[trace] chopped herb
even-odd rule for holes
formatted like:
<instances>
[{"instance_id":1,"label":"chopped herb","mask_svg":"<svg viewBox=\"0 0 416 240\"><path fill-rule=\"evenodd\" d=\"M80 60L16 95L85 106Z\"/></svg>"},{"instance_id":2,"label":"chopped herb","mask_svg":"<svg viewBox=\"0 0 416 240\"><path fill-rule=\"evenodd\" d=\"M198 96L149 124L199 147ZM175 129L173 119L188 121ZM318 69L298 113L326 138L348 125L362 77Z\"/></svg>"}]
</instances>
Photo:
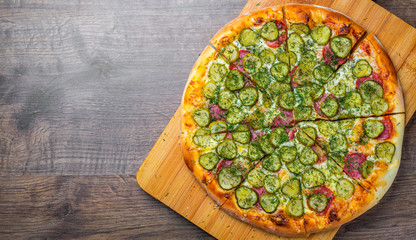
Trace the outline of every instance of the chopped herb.
<instances>
[{"instance_id":1,"label":"chopped herb","mask_svg":"<svg viewBox=\"0 0 416 240\"><path fill-rule=\"evenodd\" d=\"M255 5L258 6L262 3L260 2L259 2Z\"/></svg>"}]
</instances>

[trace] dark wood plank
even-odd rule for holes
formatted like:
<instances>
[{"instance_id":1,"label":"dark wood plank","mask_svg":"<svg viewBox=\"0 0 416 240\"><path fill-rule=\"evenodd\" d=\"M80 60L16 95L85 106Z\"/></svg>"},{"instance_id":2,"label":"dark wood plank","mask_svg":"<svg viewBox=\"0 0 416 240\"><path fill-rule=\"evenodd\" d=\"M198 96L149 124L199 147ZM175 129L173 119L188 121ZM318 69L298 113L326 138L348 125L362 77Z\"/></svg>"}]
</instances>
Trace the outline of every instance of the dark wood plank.
<instances>
[{"instance_id":1,"label":"dark wood plank","mask_svg":"<svg viewBox=\"0 0 416 240\"><path fill-rule=\"evenodd\" d=\"M70 1L35 0L31 1L0 1L0 235L0 239L31 238L92 238L101 239L128 238L151 239L211 239L210 236L141 190L137 185L133 176L180 103L182 92L189 72L198 55L212 35L226 23L238 15L246 2L239 0L219 1L166 0L144 1ZM411 239L415 234L415 209L412 205L416 196L415 177L416 121L413 117L406 129L402 163L395 183L380 204L358 219L342 227L336 239ZM376 2L416 28L416 0L376 0ZM69 175L98 175L94 176L73 176Z\"/></svg>"}]
</instances>

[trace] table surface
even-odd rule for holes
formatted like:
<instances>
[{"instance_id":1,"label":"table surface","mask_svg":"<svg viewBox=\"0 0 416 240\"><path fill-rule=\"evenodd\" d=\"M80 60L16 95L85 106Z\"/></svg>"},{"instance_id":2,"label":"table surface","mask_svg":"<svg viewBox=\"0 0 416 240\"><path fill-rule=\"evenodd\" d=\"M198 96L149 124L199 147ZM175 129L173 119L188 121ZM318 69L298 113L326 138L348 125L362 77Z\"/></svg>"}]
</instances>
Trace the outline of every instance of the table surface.
<instances>
[{"instance_id":1,"label":"table surface","mask_svg":"<svg viewBox=\"0 0 416 240\"><path fill-rule=\"evenodd\" d=\"M86 1L65 1L39 0L25 1L9 0L0 2L0 238L76 238L213 239L209 235L140 189L135 180L135 174L171 117L179 105L188 74L199 54L216 31L239 14L245 4L245 0L206 0ZM416 197L415 154L416 121L415 117L407 124L400 170L392 187L378 205L359 218L342 227L336 235L337 239L409 239L416 234L416 210L414 206ZM416 0L384 0L376 2L416 28Z\"/></svg>"}]
</instances>

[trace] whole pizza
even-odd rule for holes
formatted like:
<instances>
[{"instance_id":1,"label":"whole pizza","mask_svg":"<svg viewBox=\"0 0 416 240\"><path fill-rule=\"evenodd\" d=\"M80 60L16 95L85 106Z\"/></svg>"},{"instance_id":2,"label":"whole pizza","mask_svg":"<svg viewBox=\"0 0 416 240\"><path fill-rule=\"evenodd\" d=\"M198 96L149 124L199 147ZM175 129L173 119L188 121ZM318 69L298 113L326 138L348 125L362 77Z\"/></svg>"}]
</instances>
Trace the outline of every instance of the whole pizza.
<instances>
[{"instance_id":1,"label":"whole pizza","mask_svg":"<svg viewBox=\"0 0 416 240\"><path fill-rule=\"evenodd\" d=\"M294 4L263 9L235 19L220 30L201 54L192 70L184 93L181 124L182 131L181 142L185 162L212 199L226 212L239 219L269 232L287 236L300 236L336 227L360 215L376 204L390 187L399 168L405 120L403 96L394 67L388 55L374 35L365 33L365 29L346 16L333 10L316 6Z\"/></svg>"}]
</instances>

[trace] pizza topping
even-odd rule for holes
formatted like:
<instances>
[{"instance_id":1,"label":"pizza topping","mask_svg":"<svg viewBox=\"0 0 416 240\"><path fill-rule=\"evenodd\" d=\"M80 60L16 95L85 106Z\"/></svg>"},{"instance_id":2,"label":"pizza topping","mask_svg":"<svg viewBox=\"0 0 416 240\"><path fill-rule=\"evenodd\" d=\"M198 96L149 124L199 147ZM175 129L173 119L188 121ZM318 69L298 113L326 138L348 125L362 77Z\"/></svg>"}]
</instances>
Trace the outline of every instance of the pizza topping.
<instances>
[{"instance_id":1,"label":"pizza topping","mask_svg":"<svg viewBox=\"0 0 416 240\"><path fill-rule=\"evenodd\" d=\"M242 73L236 70L231 70L228 74L225 80L225 85L228 90L233 91L238 90L244 87L244 77Z\"/></svg>"},{"instance_id":2,"label":"pizza topping","mask_svg":"<svg viewBox=\"0 0 416 240\"><path fill-rule=\"evenodd\" d=\"M367 178L368 176L371 172L374 166L374 163L370 161L365 161L361 166L360 173L362 177L363 178Z\"/></svg>"},{"instance_id":3,"label":"pizza topping","mask_svg":"<svg viewBox=\"0 0 416 240\"><path fill-rule=\"evenodd\" d=\"M252 74L252 73L256 73L260 68L262 65L263 64L261 59L256 55L251 53L248 54L243 57L243 66L245 71Z\"/></svg>"},{"instance_id":4,"label":"pizza topping","mask_svg":"<svg viewBox=\"0 0 416 240\"><path fill-rule=\"evenodd\" d=\"M260 31L260 36L269 41L273 41L277 39L279 36L279 31L275 22L274 21L270 21L263 25L263 26Z\"/></svg>"},{"instance_id":5,"label":"pizza topping","mask_svg":"<svg viewBox=\"0 0 416 240\"><path fill-rule=\"evenodd\" d=\"M329 202L327 197L325 195L318 193L319 194L314 194L308 198L308 206L314 211L318 213L320 213L324 211L326 209Z\"/></svg>"},{"instance_id":6,"label":"pizza topping","mask_svg":"<svg viewBox=\"0 0 416 240\"><path fill-rule=\"evenodd\" d=\"M289 163L291 162L296 158L297 154L297 150L295 146L284 146L280 148L280 156L283 162L284 161L285 163Z\"/></svg>"},{"instance_id":7,"label":"pizza topping","mask_svg":"<svg viewBox=\"0 0 416 240\"><path fill-rule=\"evenodd\" d=\"M303 65L298 65L297 67L293 69L293 76L292 74L293 83L297 85L294 86L302 85L306 84L310 82L310 78L312 74L312 73L311 69L308 68Z\"/></svg>"},{"instance_id":8,"label":"pizza topping","mask_svg":"<svg viewBox=\"0 0 416 240\"><path fill-rule=\"evenodd\" d=\"M313 69L316 64L316 56L315 52L311 51L312 50L308 50L303 52L302 51L301 58L299 65L303 68L308 69L308 70Z\"/></svg>"},{"instance_id":9,"label":"pizza topping","mask_svg":"<svg viewBox=\"0 0 416 240\"><path fill-rule=\"evenodd\" d=\"M359 60L353 68L353 70L352 71L354 76L358 78L367 77L371 75L372 71L373 71L371 66L370 65L367 60Z\"/></svg>"},{"instance_id":10,"label":"pizza topping","mask_svg":"<svg viewBox=\"0 0 416 240\"><path fill-rule=\"evenodd\" d=\"M288 215L295 218L301 217L304 213L304 210L303 201L299 199L291 199L287 204L285 210L287 215Z\"/></svg>"},{"instance_id":11,"label":"pizza topping","mask_svg":"<svg viewBox=\"0 0 416 240\"><path fill-rule=\"evenodd\" d=\"M245 177L246 174L250 168L251 167L250 162L247 158L243 157L238 157L234 159L230 165L232 171L234 175L239 175Z\"/></svg>"},{"instance_id":12,"label":"pizza topping","mask_svg":"<svg viewBox=\"0 0 416 240\"><path fill-rule=\"evenodd\" d=\"M264 180L264 189L269 193L274 193L279 189L280 185L280 181L278 177L273 175L267 175L265 179Z\"/></svg>"},{"instance_id":13,"label":"pizza topping","mask_svg":"<svg viewBox=\"0 0 416 240\"><path fill-rule=\"evenodd\" d=\"M377 120L374 120L370 119L365 121L363 127L364 127L364 131L367 136L371 138L376 138L383 132L385 128L383 123Z\"/></svg>"},{"instance_id":14,"label":"pizza topping","mask_svg":"<svg viewBox=\"0 0 416 240\"><path fill-rule=\"evenodd\" d=\"M282 108L286 110L292 110L294 108L295 104L295 96L293 92L291 91L290 91L281 95L281 96L278 100L278 105Z\"/></svg>"},{"instance_id":15,"label":"pizza topping","mask_svg":"<svg viewBox=\"0 0 416 240\"><path fill-rule=\"evenodd\" d=\"M231 166L233 161L232 160L224 159L220 161L217 166L216 173L217 177L219 174L220 170L226 167L230 167Z\"/></svg>"},{"instance_id":16,"label":"pizza topping","mask_svg":"<svg viewBox=\"0 0 416 240\"><path fill-rule=\"evenodd\" d=\"M246 28L241 31L239 38L239 42L244 46L252 46L256 44L258 40L259 36L251 29L250 28Z\"/></svg>"},{"instance_id":17,"label":"pizza topping","mask_svg":"<svg viewBox=\"0 0 416 240\"><path fill-rule=\"evenodd\" d=\"M336 187L336 192L337 196L342 198L346 199L352 196L355 190L353 183L347 179L345 178L340 178L342 179L338 180Z\"/></svg>"},{"instance_id":18,"label":"pizza topping","mask_svg":"<svg viewBox=\"0 0 416 240\"><path fill-rule=\"evenodd\" d=\"M209 110L212 118L214 118L216 120L225 120L225 111L220 108L217 104L210 104L209 106Z\"/></svg>"},{"instance_id":19,"label":"pizza topping","mask_svg":"<svg viewBox=\"0 0 416 240\"><path fill-rule=\"evenodd\" d=\"M313 70L313 74L314 78L324 84L325 83L326 83L334 72L333 68L329 65L325 63L322 64L318 66Z\"/></svg>"},{"instance_id":20,"label":"pizza topping","mask_svg":"<svg viewBox=\"0 0 416 240\"><path fill-rule=\"evenodd\" d=\"M274 154L273 154L264 158L263 162L262 160L262 165L266 170L273 171L278 171L281 167L281 162L278 156Z\"/></svg>"},{"instance_id":21,"label":"pizza topping","mask_svg":"<svg viewBox=\"0 0 416 240\"><path fill-rule=\"evenodd\" d=\"M316 129L312 127L303 127L305 128L301 128L301 129L296 135L296 139L301 143L307 147L309 147L315 144L315 142L317 135Z\"/></svg>"},{"instance_id":22,"label":"pizza topping","mask_svg":"<svg viewBox=\"0 0 416 240\"><path fill-rule=\"evenodd\" d=\"M237 60L239 56L239 51L237 47L233 44L231 43L223 47L223 48L221 52L224 57L230 62L233 62Z\"/></svg>"},{"instance_id":23,"label":"pizza topping","mask_svg":"<svg viewBox=\"0 0 416 240\"><path fill-rule=\"evenodd\" d=\"M233 106L227 111L226 120L229 124L237 124L243 121L243 120L245 116L243 112L237 107Z\"/></svg>"},{"instance_id":24,"label":"pizza topping","mask_svg":"<svg viewBox=\"0 0 416 240\"><path fill-rule=\"evenodd\" d=\"M314 41L320 45L323 46L327 44L331 36L331 32L332 33L330 28L326 26L316 26L318 27L314 27L311 32L311 36Z\"/></svg>"},{"instance_id":25,"label":"pizza topping","mask_svg":"<svg viewBox=\"0 0 416 240\"><path fill-rule=\"evenodd\" d=\"M329 147L332 153L333 152L343 152L348 150L348 143L346 137L340 133L336 133L330 137L329 143Z\"/></svg>"},{"instance_id":26,"label":"pizza topping","mask_svg":"<svg viewBox=\"0 0 416 240\"><path fill-rule=\"evenodd\" d=\"M349 152L345 158L345 162L344 171L347 175L353 179L356 179L361 177L360 171L359 171L361 168L361 164L366 161L366 156L360 153L353 153Z\"/></svg>"},{"instance_id":27,"label":"pizza topping","mask_svg":"<svg viewBox=\"0 0 416 240\"><path fill-rule=\"evenodd\" d=\"M257 142L251 142L248 148L248 157L251 161L255 161L260 159L264 157L264 153L261 151L259 146Z\"/></svg>"},{"instance_id":28,"label":"pizza topping","mask_svg":"<svg viewBox=\"0 0 416 240\"><path fill-rule=\"evenodd\" d=\"M295 160L291 162L286 164L286 166L289 171L294 174L299 174L305 171L305 165L302 164L299 160L300 159L295 159Z\"/></svg>"},{"instance_id":29,"label":"pizza topping","mask_svg":"<svg viewBox=\"0 0 416 240\"><path fill-rule=\"evenodd\" d=\"M325 209L317 214L318 215L323 215L327 212L331 205L332 201L333 201L335 196L333 192L328 188L325 186L321 186L312 192L315 194L320 194L324 195L327 199L328 200L328 204L327 204Z\"/></svg>"},{"instance_id":30,"label":"pizza topping","mask_svg":"<svg viewBox=\"0 0 416 240\"><path fill-rule=\"evenodd\" d=\"M334 153L330 153L328 154L327 163L327 167L329 171L335 174L341 174L343 171L345 163L344 158L339 154Z\"/></svg>"},{"instance_id":31,"label":"pizza topping","mask_svg":"<svg viewBox=\"0 0 416 240\"><path fill-rule=\"evenodd\" d=\"M274 63L276 59L276 57L274 53L269 49L265 49L260 52L259 56L261 59L263 63L263 64L267 64Z\"/></svg>"},{"instance_id":32,"label":"pizza topping","mask_svg":"<svg viewBox=\"0 0 416 240\"><path fill-rule=\"evenodd\" d=\"M311 83L306 86L308 89L309 87L309 92L311 96L314 101L318 99L322 96L324 92L324 88L320 85L315 83Z\"/></svg>"},{"instance_id":33,"label":"pizza topping","mask_svg":"<svg viewBox=\"0 0 416 240\"><path fill-rule=\"evenodd\" d=\"M360 94L356 91L351 91L350 93L349 91L343 100L342 103L343 108L346 109L360 108L362 104L362 99Z\"/></svg>"},{"instance_id":34,"label":"pizza topping","mask_svg":"<svg viewBox=\"0 0 416 240\"><path fill-rule=\"evenodd\" d=\"M371 103L371 109L372 113L376 115L381 115L388 111L389 106L386 100L382 98L374 98Z\"/></svg>"},{"instance_id":35,"label":"pizza topping","mask_svg":"<svg viewBox=\"0 0 416 240\"><path fill-rule=\"evenodd\" d=\"M311 188L323 185L325 183L326 179L323 173L317 169L313 167L311 167L303 172L302 177L302 181L303 185L307 188Z\"/></svg>"},{"instance_id":36,"label":"pizza topping","mask_svg":"<svg viewBox=\"0 0 416 240\"><path fill-rule=\"evenodd\" d=\"M258 93L256 88L251 86L247 87L246 87L239 91L239 99L241 100L242 104L246 106L250 106L255 104L258 98Z\"/></svg>"},{"instance_id":37,"label":"pizza topping","mask_svg":"<svg viewBox=\"0 0 416 240\"><path fill-rule=\"evenodd\" d=\"M226 137L227 133L227 123L224 121L215 121L211 123L210 123L209 127L211 134L211 136L214 140L219 141L223 140Z\"/></svg>"},{"instance_id":38,"label":"pizza topping","mask_svg":"<svg viewBox=\"0 0 416 240\"><path fill-rule=\"evenodd\" d=\"M274 82L267 89L269 93L273 98L282 94L286 92L291 91L291 88L289 84L288 83L278 82Z\"/></svg>"},{"instance_id":39,"label":"pizza topping","mask_svg":"<svg viewBox=\"0 0 416 240\"><path fill-rule=\"evenodd\" d=\"M282 187L282 193L291 198L296 197L301 194L301 190L300 181L297 179L293 179L284 183Z\"/></svg>"},{"instance_id":40,"label":"pizza topping","mask_svg":"<svg viewBox=\"0 0 416 240\"><path fill-rule=\"evenodd\" d=\"M209 99L213 99L215 98L217 94L219 89L216 83L212 81L206 83L203 88L203 93L205 97Z\"/></svg>"},{"instance_id":41,"label":"pizza topping","mask_svg":"<svg viewBox=\"0 0 416 240\"><path fill-rule=\"evenodd\" d=\"M249 127L246 125L239 125L233 133L232 131L232 139L240 143L245 144L249 143L249 142L251 138L251 133Z\"/></svg>"},{"instance_id":42,"label":"pizza topping","mask_svg":"<svg viewBox=\"0 0 416 240\"><path fill-rule=\"evenodd\" d=\"M336 133L338 129L338 124L337 122L329 121L319 121L317 124L319 131L321 134L327 137L329 137Z\"/></svg>"},{"instance_id":43,"label":"pizza topping","mask_svg":"<svg viewBox=\"0 0 416 240\"><path fill-rule=\"evenodd\" d=\"M233 174L233 173L230 167L224 167L219 171L218 178L218 182L221 188L226 189L224 190L229 190L236 187L241 183L242 179L242 177L238 175Z\"/></svg>"},{"instance_id":44,"label":"pizza topping","mask_svg":"<svg viewBox=\"0 0 416 240\"><path fill-rule=\"evenodd\" d=\"M276 78L277 81L285 81L287 77L289 72L289 67L287 63L282 62L276 64L271 67L270 72L273 77Z\"/></svg>"},{"instance_id":45,"label":"pizza topping","mask_svg":"<svg viewBox=\"0 0 416 240\"><path fill-rule=\"evenodd\" d=\"M286 26L283 22L277 21L275 21L276 25L279 30L284 30L275 41L265 41L267 45L268 46L272 48L277 48L281 46L285 41L287 38Z\"/></svg>"},{"instance_id":46,"label":"pizza topping","mask_svg":"<svg viewBox=\"0 0 416 240\"><path fill-rule=\"evenodd\" d=\"M233 140L227 139L226 139L217 146L216 150L218 155L226 159L232 159L236 157L237 153L237 148Z\"/></svg>"},{"instance_id":47,"label":"pizza topping","mask_svg":"<svg viewBox=\"0 0 416 240\"><path fill-rule=\"evenodd\" d=\"M387 116L386 116L380 121L382 122L384 126L384 130L376 139L381 141L384 140L389 139L392 134L393 130L393 126L391 121L389 117Z\"/></svg>"},{"instance_id":48,"label":"pizza topping","mask_svg":"<svg viewBox=\"0 0 416 240\"><path fill-rule=\"evenodd\" d=\"M269 154L273 153L274 149L275 149L273 145L271 144L269 139L269 135L263 135L260 139L259 141L261 148L263 152L269 155Z\"/></svg>"},{"instance_id":49,"label":"pizza topping","mask_svg":"<svg viewBox=\"0 0 416 240\"><path fill-rule=\"evenodd\" d=\"M257 194L254 190L244 186L240 186L236 191L235 194L237 201L238 206L244 209L248 209L254 206L258 199L258 195Z\"/></svg>"},{"instance_id":50,"label":"pizza topping","mask_svg":"<svg viewBox=\"0 0 416 240\"><path fill-rule=\"evenodd\" d=\"M310 147L307 147L302 150L304 151L302 151L299 159L302 164L306 165L310 165L316 163L318 159L318 156L314 150Z\"/></svg>"},{"instance_id":51,"label":"pizza topping","mask_svg":"<svg viewBox=\"0 0 416 240\"><path fill-rule=\"evenodd\" d=\"M312 112L312 108L308 106L305 106L301 105L296 107L295 107L293 112L294 116L294 120L300 121L302 120L306 120L311 116Z\"/></svg>"},{"instance_id":52,"label":"pizza topping","mask_svg":"<svg viewBox=\"0 0 416 240\"><path fill-rule=\"evenodd\" d=\"M213 170L219 161L219 160L218 156L214 153L210 152L212 153L205 153L200 155L199 159L199 163L204 169L209 170Z\"/></svg>"},{"instance_id":53,"label":"pizza topping","mask_svg":"<svg viewBox=\"0 0 416 240\"><path fill-rule=\"evenodd\" d=\"M338 99L334 96L329 96L325 98L320 105L320 109L325 116L329 118L333 117L337 115L339 111L339 106Z\"/></svg>"},{"instance_id":54,"label":"pizza topping","mask_svg":"<svg viewBox=\"0 0 416 240\"><path fill-rule=\"evenodd\" d=\"M288 141L288 135L286 131L281 127L278 127L271 131L269 141L270 139L270 143L275 147L278 147L283 143Z\"/></svg>"},{"instance_id":55,"label":"pizza topping","mask_svg":"<svg viewBox=\"0 0 416 240\"><path fill-rule=\"evenodd\" d=\"M208 73L208 77L214 81L218 82L222 80L228 72L228 70L223 64L217 63L213 63L210 68Z\"/></svg>"},{"instance_id":56,"label":"pizza topping","mask_svg":"<svg viewBox=\"0 0 416 240\"><path fill-rule=\"evenodd\" d=\"M289 63L292 66L297 62L297 58L296 54L292 51L288 51L290 52L281 52L277 54L277 57L279 61L285 63L289 66Z\"/></svg>"},{"instance_id":57,"label":"pizza topping","mask_svg":"<svg viewBox=\"0 0 416 240\"><path fill-rule=\"evenodd\" d=\"M359 88L359 91L364 102L369 103L371 103L373 99L378 98L382 98L384 94L384 92L383 88L380 84L375 81L371 80L368 80L361 84Z\"/></svg>"},{"instance_id":58,"label":"pizza topping","mask_svg":"<svg viewBox=\"0 0 416 240\"><path fill-rule=\"evenodd\" d=\"M227 90L224 90L220 92L218 102L218 106L223 109L228 109L237 103L237 98L236 94L232 92Z\"/></svg>"},{"instance_id":59,"label":"pizza topping","mask_svg":"<svg viewBox=\"0 0 416 240\"><path fill-rule=\"evenodd\" d=\"M330 44L329 45L331 49L335 55L336 56L340 58L344 58L348 56L352 47L352 42L349 38L345 37L335 37L330 40Z\"/></svg>"},{"instance_id":60,"label":"pizza topping","mask_svg":"<svg viewBox=\"0 0 416 240\"><path fill-rule=\"evenodd\" d=\"M198 126L203 127L207 126L210 122L210 113L208 109L206 108L199 108L195 110L192 115L194 120Z\"/></svg>"},{"instance_id":61,"label":"pizza topping","mask_svg":"<svg viewBox=\"0 0 416 240\"><path fill-rule=\"evenodd\" d=\"M304 47L304 42L302 38L299 34L295 33L291 33L293 34L290 34L288 39L287 42L289 50L290 51L291 51L299 53L303 51Z\"/></svg>"},{"instance_id":62,"label":"pizza topping","mask_svg":"<svg viewBox=\"0 0 416 240\"><path fill-rule=\"evenodd\" d=\"M385 142L381 143L380 143L376 145L375 150L376 157L388 163L390 163L395 153L396 148L394 144L388 141Z\"/></svg>"},{"instance_id":63,"label":"pizza topping","mask_svg":"<svg viewBox=\"0 0 416 240\"><path fill-rule=\"evenodd\" d=\"M211 138L210 133L209 131L205 129L200 128L198 129L197 129L193 137L193 141L196 145L204 147L205 146L209 145L210 141L211 143Z\"/></svg>"},{"instance_id":64,"label":"pizza topping","mask_svg":"<svg viewBox=\"0 0 416 240\"><path fill-rule=\"evenodd\" d=\"M312 96L311 96L310 92L310 88L306 86L304 87L299 87L295 89L297 94L300 99L301 104L305 106L312 106L313 102Z\"/></svg>"},{"instance_id":65,"label":"pizza topping","mask_svg":"<svg viewBox=\"0 0 416 240\"><path fill-rule=\"evenodd\" d=\"M261 89L267 89L270 84L271 80L271 78L266 68L262 68L264 69L260 69L260 71L255 74L254 73L253 79L257 86Z\"/></svg>"},{"instance_id":66,"label":"pizza topping","mask_svg":"<svg viewBox=\"0 0 416 240\"><path fill-rule=\"evenodd\" d=\"M247 181L253 186L256 188L259 188L263 186L264 184L264 180L266 176L262 171L261 169L254 169L249 173L247 177Z\"/></svg>"},{"instance_id":67,"label":"pizza topping","mask_svg":"<svg viewBox=\"0 0 416 240\"><path fill-rule=\"evenodd\" d=\"M341 58L337 57L331 49L331 48L328 43L323 49L323 58L326 63L334 67L336 67L346 62L346 58Z\"/></svg>"},{"instance_id":68,"label":"pizza topping","mask_svg":"<svg viewBox=\"0 0 416 240\"><path fill-rule=\"evenodd\" d=\"M267 193L261 196L259 201L261 206L265 212L270 213L274 212L276 210L279 203L279 201L277 197L275 195Z\"/></svg>"},{"instance_id":69,"label":"pizza topping","mask_svg":"<svg viewBox=\"0 0 416 240\"><path fill-rule=\"evenodd\" d=\"M308 35L310 31L309 26L307 24L301 23L295 23L290 26L290 30L291 30L296 33L300 35Z\"/></svg>"}]
</instances>

